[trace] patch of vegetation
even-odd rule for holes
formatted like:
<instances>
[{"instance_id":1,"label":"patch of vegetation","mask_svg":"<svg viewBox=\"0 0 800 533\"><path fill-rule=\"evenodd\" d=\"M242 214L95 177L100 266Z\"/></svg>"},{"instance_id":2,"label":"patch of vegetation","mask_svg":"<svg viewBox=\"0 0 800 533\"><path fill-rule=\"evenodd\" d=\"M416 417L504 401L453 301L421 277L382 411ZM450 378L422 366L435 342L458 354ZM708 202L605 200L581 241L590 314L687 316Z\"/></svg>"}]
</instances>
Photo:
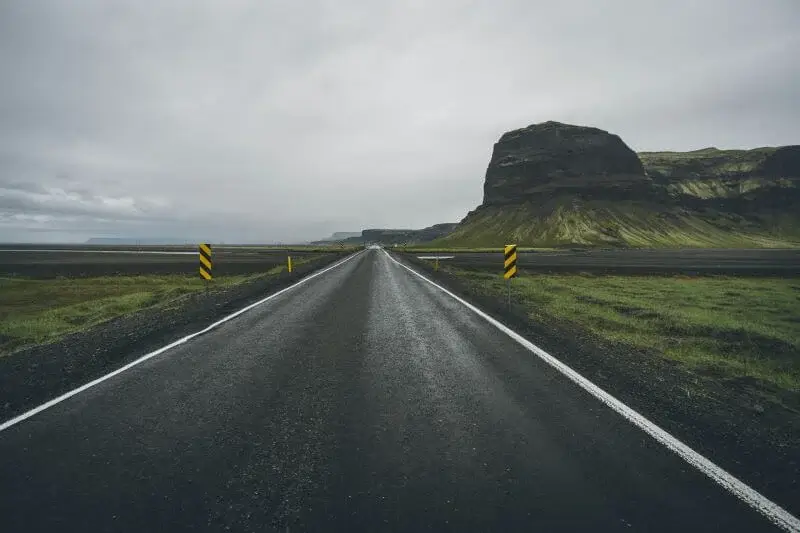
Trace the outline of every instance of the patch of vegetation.
<instances>
[{"instance_id":1,"label":"patch of vegetation","mask_svg":"<svg viewBox=\"0 0 800 533\"><path fill-rule=\"evenodd\" d=\"M777 188L782 189L794 188L798 186L794 181L786 179L760 179L750 178L744 179L688 178L687 179L673 180L666 185L666 189L672 194L687 195L702 199L719 199L738 198L753 192L765 189Z\"/></svg>"},{"instance_id":2,"label":"patch of vegetation","mask_svg":"<svg viewBox=\"0 0 800 533\"><path fill-rule=\"evenodd\" d=\"M752 378L776 387L796 392L800 392L800 279L657 276L644 277L531 274L514 279L513 298L525 306L533 320L553 317L573 323L607 339L646 349L654 349L696 371L726 379ZM446 267L481 293L505 298L506 284L498 275Z\"/></svg>"},{"instance_id":3,"label":"patch of vegetation","mask_svg":"<svg viewBox=\"0 0 800 533\"><path fill-rule=\"evenodd\" d=\"M0 355L27 345L53 342L65 335L79 331L111 319L148 308L174 305L185 295L206 290L206 285L199 277L184 275L143 275L68 279L70 278L39 280L15 278L0 278ZM211 290L219 290L261 277L275 275L286 268L280 265L260 275L219 277L210 284Z\"/></svg>"}]
</instances>

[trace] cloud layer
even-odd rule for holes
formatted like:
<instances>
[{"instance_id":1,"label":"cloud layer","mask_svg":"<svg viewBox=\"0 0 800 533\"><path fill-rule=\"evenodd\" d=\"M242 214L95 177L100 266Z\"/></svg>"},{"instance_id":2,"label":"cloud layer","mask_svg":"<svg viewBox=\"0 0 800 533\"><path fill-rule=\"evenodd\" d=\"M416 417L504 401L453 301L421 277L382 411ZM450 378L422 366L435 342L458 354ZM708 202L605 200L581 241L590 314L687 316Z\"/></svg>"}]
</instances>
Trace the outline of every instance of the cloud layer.
<instances>
[{"instance_id":1,"label":"cloud layer","mask_svg":"<svg viewBox=\"0 0 800 533\"><path fill-rule=\"evenodd\" d=\"M481 201L483 174L494 142L503 131L550 119L602 127L620 135L635 149L692 149L706 146L741 147L800 143L800 70L795 65L800 46L800 7L794 0L675 2L582 1L311 1L295 2L183 0L163 3L95 0L9 1L0 6L0 240L78 240L101 235L244 241L288 241L318 238L332 232L384 226L415 227L459 219Z\"/></svg>"}]
</instances>

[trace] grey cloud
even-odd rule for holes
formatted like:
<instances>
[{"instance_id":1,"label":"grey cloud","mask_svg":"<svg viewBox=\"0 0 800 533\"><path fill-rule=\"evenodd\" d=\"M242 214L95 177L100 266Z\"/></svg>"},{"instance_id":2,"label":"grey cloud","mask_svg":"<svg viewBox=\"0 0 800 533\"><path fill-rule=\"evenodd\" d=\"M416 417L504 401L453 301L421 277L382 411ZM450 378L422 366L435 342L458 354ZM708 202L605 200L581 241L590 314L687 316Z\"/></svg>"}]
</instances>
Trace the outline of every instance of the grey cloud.
<instances>
[{"instance_id":1,"label":"grey cloud","mask_svg":"<svg viewBox=\"0 0 800 533\"><path fill-rule=\"evenodd\" d=\"M46 191L42 184L33 182L17 181L11 180L5 181L0 176L0 189L4 189L7 191L17 191L27 193L33 193L38 194L45 193Z\"/></svg>"},{"instance_id":2,"label":"grey cloud","mask_svg":"<svg viewBox=\"0 0 800 533\"><path fill-rule=\"evenodd\" d=\"M616 132L636 149L690 149L711 145L736 147L797 143L800 131L800 79L796 65L800 8L794 0L738 1L476 1L393 0L386 2L315 0L309 2L182 0L167 3L91 0L30 2L13 0L0 4L0 71L4 80L0 103L0 200L6 213L54 215L52 221L18 221L0 232L0 239L24 240L26 229L69 229L74 240L98 234L217 235L226 240L303 240L337 231L382 226L421 226L458 219L481 200L482 175L494 142L506 130L549 119L595 125Z\"/></svg>"},{"instance_id":3,"label":"grey cloud","mask_svg":"<svg viewBox=\"0 0 800 533\"><path fill-rule=\"evenodd\" d=\"M118 198L90 195L72 190L25 185L16 188L13 184L0 187L0 209L7 213L35 214L39 213L59 215L70 214L97 216L103 215L121 219L143 217L156 206L153 202L138 200L128 197Z\"/></svg>"}]
</instances>

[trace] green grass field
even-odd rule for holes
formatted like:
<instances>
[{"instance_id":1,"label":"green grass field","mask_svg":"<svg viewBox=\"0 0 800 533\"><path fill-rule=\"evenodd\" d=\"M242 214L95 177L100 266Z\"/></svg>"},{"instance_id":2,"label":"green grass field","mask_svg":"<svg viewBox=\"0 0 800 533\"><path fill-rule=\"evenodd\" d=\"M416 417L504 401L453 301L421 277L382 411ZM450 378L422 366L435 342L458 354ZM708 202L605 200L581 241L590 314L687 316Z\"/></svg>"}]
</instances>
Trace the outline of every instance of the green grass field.
<instances>
[{"instance_id":1,"label":"green grass field","mask_svg":"<svg viewBox=\"0 0 800 533\"><path fill-rule=\"evenodd\" d=\"M56 341L64 335L82 330L110 319L148 308L173 304L185 295L205 290L205 284L198 277L186 275L144 275L89 278L36 280L15 278L0 278L0 356L24 346ZM212 281L211 290L218 290L261 277L277 274L285 268L281 266L259 275L221 277Z\"/></svg>"},{"instance_id":2,"label":"green grass field","mask_svg":"<svg viewBox=\"0 0 800 533\"><path fill-rule=\"evenodd\" d=\"M534 320L552 317L574 323L606 339L644 348L652 348L696 371L725 378L752 377L787 390L800 392L800 279L782 279L718 277L683 277L647 276L522 275L513 281L514 298L525 305ZM477 291L503 298L505 294L505 283L498 275L447 268L466 281Z\"/></svg>"}]
</instances>

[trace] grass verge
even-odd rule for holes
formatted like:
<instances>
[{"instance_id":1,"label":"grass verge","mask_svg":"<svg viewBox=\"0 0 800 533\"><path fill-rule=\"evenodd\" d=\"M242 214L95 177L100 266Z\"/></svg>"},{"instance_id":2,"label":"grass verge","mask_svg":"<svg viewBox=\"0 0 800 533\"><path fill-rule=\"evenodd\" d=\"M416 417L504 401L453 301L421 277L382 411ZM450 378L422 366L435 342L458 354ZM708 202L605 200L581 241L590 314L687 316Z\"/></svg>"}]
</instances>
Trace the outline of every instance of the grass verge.
<instances>
[{"instance_id":1,"label":"grass verge","mask_svg":"<svg viewBox=\"0 0 800 533\"><path fill-rule=\"evenodd\" d=\"M513 296L533 320L546 320L550 317L568 321L606 339L661 352L668 358L681 362L693 371L726 379L755 379L789 391L800 392L800 279L773 279L763 278L652 276L638 277L559 274L532 274L513 279ZM505 298L506 283L495 274L446 267L478 292L499 298Z\"/></svg>"},{"instance_id":2,"label":"grass verge","mask_svg":"<svg viewBox=\"0 0 800 533\"><path fill-rule=\"evenodd\" d=\"M65 335L77 332L111 319L144 309L174 305L185 295L206 290L205 283L197 277L188 275L140 275L90 278L67 278L40 280L13 278L0 278L0 356L25 346L53 342ZM278 266L262 274L220 277L212 281L211 290L216 291L263 277L276 275L286 267Z\"/></svg>"}]
</instances>

